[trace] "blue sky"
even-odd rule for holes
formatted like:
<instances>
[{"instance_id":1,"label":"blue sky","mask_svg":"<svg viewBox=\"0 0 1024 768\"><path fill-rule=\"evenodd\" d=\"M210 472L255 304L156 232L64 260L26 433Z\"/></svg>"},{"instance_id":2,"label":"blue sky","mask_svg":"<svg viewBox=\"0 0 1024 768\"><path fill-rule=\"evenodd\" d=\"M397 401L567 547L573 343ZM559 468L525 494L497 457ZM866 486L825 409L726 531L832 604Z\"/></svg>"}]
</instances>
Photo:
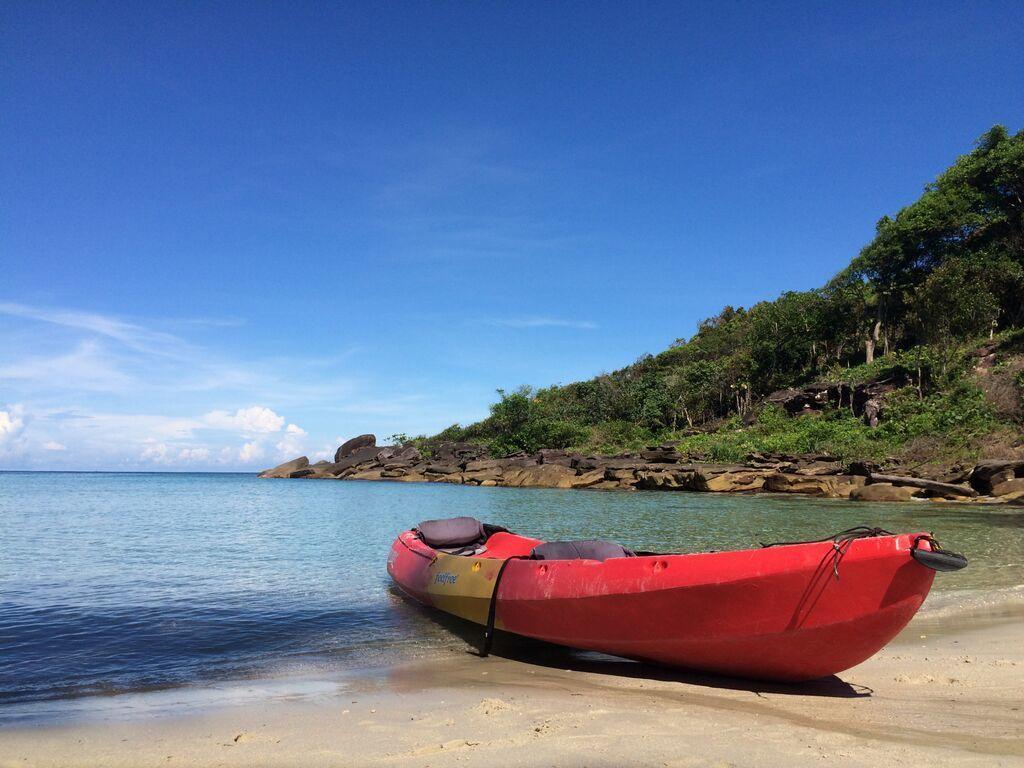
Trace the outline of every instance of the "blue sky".
<instances>
[{"instance_id":1,"label":"blue sky","mask_svg":"<svg viewBox=\"0 0 1024 768\"><path fill-rule=\"evenodd\" d=\"M1017 2L935 3L140 3L136 4L7 2L0 11L0 468L252 469L298 454L321 455L354 433L428 432L484 416L497 388L571 381L616 368L685 336L725 304L742 305L824 283L870 239L876 219L915 199L922 187L993 124L1024 125L1024 17Z\"/></svg>"}]
</instances>

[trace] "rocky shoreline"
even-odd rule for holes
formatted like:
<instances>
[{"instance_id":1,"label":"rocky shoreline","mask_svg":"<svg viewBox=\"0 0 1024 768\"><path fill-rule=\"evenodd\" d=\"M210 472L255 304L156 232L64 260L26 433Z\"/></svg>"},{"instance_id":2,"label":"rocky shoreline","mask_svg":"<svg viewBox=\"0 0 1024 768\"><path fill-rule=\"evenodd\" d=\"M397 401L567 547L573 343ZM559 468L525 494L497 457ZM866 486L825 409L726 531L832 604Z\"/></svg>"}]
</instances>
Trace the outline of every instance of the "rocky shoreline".
<instances>
[{"instance_id":1,"label":"rocky shoreline","mask_svg":"<svg viewBox=\"0 0 1024 768\"><path fill-rule=\"evenodd\" d=\"M428 458L413 445L378 446L374 435L360 435L338 447L333 462L324 460L311 465L305 455L258 474L262 478L275 478L449 483L462 485L605 490L654 490L733 493L765 492L883 502L908 501L914 499L1024 504L1024 460L983 461L972 467L956 469L942 478L917 477L911 472L903 474L882 473L881 468L867 461L845 464L828 455L749 455L743 464L728 465L694 461L670 445L652 446L638 453L609 456L586 456L561 450L546 449L535 453L492 458L483 446L467 443L441 443Z\"/></svg>"}]
</instances>

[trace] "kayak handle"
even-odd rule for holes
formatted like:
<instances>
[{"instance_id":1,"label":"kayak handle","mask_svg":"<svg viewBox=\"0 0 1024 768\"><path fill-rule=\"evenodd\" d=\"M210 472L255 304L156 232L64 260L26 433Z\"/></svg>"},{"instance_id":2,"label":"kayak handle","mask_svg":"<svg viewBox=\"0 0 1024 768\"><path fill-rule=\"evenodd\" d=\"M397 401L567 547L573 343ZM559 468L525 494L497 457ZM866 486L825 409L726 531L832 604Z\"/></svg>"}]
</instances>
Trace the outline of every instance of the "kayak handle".
<instances>
[{"instance_id":1,"label":"kayak handle","mask_svg":"<svg viewBox=\"0 0 1024 768\"><path fill-rule=\"evenodd\" d=\"M964 555L943 549L936 539L929 535L921 535L915 538L910 551L913 558L919 563L937 572L948 572L960 570L967 566L968 560ZM930 549L921 549L919 544L923 541L928 541Z\"/></svg>"}]
</instances>

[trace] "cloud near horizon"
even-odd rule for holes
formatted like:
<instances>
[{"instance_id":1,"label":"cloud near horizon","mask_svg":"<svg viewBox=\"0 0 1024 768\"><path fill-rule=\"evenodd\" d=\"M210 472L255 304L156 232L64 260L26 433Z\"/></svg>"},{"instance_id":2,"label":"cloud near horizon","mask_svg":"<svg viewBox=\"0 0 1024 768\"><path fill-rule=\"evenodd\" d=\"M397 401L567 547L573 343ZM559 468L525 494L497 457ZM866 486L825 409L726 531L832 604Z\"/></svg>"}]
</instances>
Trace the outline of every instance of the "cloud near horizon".
<instances>
[{"instance_id":1,"label":"cloud near horizon","mask_svg":"<svg viewBox=\"0 0 1024 768\"><path fill-rule=\"evenodd\" d=\"M347 374L350 354L344 350L330 357L236 358L135 320L75 310L33 307L22 303L0 302L0 314L10 322L0 323L0 469L189 469L250 470L272 465L317 447L315 455L332 453L327 440L341 428L359 434L372 425L398 433L423 398ZM219 325L214 319L197 324L179 323L187 329L200 325L207 334L237 327L240 320ZM308 423L326 421L320 434L309 432Z\"/></svg>"}]
</instances>

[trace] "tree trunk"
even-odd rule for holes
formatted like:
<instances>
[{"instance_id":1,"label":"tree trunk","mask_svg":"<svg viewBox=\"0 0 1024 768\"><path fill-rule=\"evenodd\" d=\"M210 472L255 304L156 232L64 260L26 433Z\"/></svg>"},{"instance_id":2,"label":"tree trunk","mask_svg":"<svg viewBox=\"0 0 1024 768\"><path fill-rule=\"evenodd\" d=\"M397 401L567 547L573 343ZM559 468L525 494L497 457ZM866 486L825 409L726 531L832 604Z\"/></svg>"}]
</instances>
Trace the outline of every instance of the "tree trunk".
<instances>
[{"instance_id":1,"label":"tree trunk","mask_svg":"<svg viewBox=\"0 0 1024 768\"><path fill-rule=\"evenodd\" d=\"M881 333L882 322L879 318L874 324L870 336L865 340L866 358L866 363L872 363L874 359L874 355Z\"/></svg>"}]
</instances>

